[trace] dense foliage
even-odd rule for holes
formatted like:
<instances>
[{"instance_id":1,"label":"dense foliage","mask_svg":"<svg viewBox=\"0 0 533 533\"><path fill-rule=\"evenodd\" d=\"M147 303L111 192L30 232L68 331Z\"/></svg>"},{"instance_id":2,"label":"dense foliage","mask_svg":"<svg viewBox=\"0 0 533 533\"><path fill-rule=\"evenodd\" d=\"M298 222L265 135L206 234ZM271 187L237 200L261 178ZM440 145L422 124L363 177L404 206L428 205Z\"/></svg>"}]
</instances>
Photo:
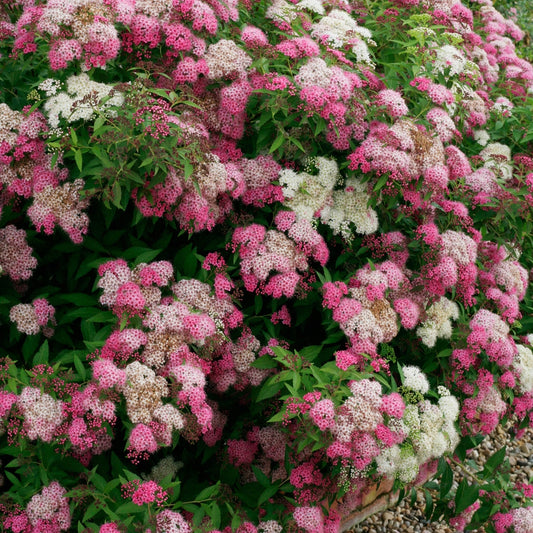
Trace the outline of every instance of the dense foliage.
<instances>
[{"instance_id":1,"label":"dense foliage","mask_svg":"<svg viewBox=\"0 0 533 533\"><path fill-rule=\"evenodd\" d=\"M500 14L489 0L260 0L7 0L0 5L0 381L1 530L8 532L116 531L262 533L340 531L343 516L360 505L377 484L388 481L402 491L433 475L426 496L428 518L445 516L457 530L485 525L487 532L533 532L532 485L511 486L503 448L480 471L455 480L450 464L468 461L469 452L500 424L514 422L517 437L533 422L533 306L529 287L533 262L533 173L532 140L533 68L516 46L525 35L513 20Z\"/></svg>"}]
</instances>

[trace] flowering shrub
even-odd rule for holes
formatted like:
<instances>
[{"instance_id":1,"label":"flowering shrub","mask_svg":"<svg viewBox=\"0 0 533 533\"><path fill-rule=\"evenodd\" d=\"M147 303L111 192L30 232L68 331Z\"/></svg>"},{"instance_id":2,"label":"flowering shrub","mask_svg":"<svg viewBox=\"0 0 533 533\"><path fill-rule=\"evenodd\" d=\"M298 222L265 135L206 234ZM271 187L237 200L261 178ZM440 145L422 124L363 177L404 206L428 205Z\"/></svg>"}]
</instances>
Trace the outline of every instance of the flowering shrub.
<instances>
[{"instance_id":1,"label":"flowering shrub","mask_svg":"<svg viewBox=\"0 0 533 533\"><path fill-rule=\"evenodd\" d=\"M497 11L490 0L275 1L162 0L9 0L0 5L0 271L1 295L0 395L1 529L15 533L44 531L265 533L341 531L343 515L363 504L376 485L387 481L402 492L432 476L426 487L427 518L445 516L456 530L484 526L487 532L533 531L532 486L510 486L504 449L497 451L479 472L458 481L451 469L500 424L512 423L517 438L533 421L533 305L529 288L533 263L533 169L532 142L533 66L520 55L521 28Z\"/></svg>"}]
</instances>

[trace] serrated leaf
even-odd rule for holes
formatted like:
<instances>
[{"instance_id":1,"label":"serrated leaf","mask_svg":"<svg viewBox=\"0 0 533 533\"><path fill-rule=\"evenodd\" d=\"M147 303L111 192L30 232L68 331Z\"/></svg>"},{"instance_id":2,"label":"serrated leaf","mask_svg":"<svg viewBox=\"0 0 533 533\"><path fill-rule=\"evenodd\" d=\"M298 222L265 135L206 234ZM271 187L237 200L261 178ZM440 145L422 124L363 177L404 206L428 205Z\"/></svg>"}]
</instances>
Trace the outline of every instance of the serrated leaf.
<instances>
[{"instance_id":1,"label":"serrated leaf","mask_svg":"<svg viewBox=\"0 0 533 533\"><path fill-rule=\"evenodd\" d=\"M275 382L273 383L268 380L261 388L257 396L256 403L273 397L283 388L283 384L279 382Z\"/></svg>"},{"instance_id":2,"label":"serrated leaf","mask_svg":"<svg viewBox=\"0 0 533 533\"><path fill-rule=\"evenodd\" d=\"M190 161L186 160L184 160L184 179L187 180L191 177L194 171L194 168Z\"/></svg>"},{"instance_id":3,"label":"serrated leaf","mask_svg":"<svg viewBox=\"0 0 533 533\"><path fill-rule=\"evenodd\" d=\"M499 466L503 464L506 452L506 445L492 455L485 463L484 468L481 474L483 479L490 479L494 471Z\"/></svg>"},{"instance_id":4,"label":"serrated leaf","mask_svg":"<svg viewBox=\"0 0 533 533\"><path fill-rule=\"evenodd\" d=\"M33 365L35 366L36 365L48 363L49 357L49 349L48 340L45 340L42 344L38 351L35 354L33 360Z\"/></svg>"},{"instance_id":5,"label":"serrated leaf","mask_svg":"<svg viewBox=\"0 0 533 533\"><path fill-rule=\"evenodd\" d=\"M219 492L219 485L218 483L212 486L208 487L207 487L200 492L200 493L196 495L195 499L196 501L200 501L209 499L213 498L213 496Z\"/></svg>"},{"instance_id":6,"label":"serrated leaf","mask_svg":"<svg viewBox=\"0 0 533 533\"><path fill-rule=\"evenodd\" d=\"M145 158L139 167L140 168L142 168L151 164L152 164L153 160L153 158L152 157L149 157Z\"/></svg>"},{"instance_id":7,"label":"serrated leaf","mask_svg":"<svg viewBox=\"0 0 533 533\"><path fill-rule=\"evenodd\" d=\"M463 479L460 483L457 490L455 497L455 512L457 516L464 511L478 499L479 495L479 487L475 485L470 485L466 479Z\"/></svg>"},{"instance_id":8,"label":"serrated leaf","mask_svg":"<svg viewBox=\"0 0 533 533\"><path fill-rule=\"evenodd\" d=\"M272 357L268 355L265 355L258 358L254 361L252 362L250 366L255 368L262 369L268 369L277 367L277 361L272 358Z\"/></svg>"},{"instance_id":9,"label":"serrated leaf","mask_svg":"<svg viewBox=\"0 0 533 533\"><path fill-rule=\"evenodd\" d=\"M81 150L80 151L79 149L74 151L74 155L75 161L79 171L81 172L83 167L83 156Z\"/></svg>"},{"instance_id":10,"label":"serrated leaf","mask_svg":"<svg viewBox=\"0 0 533 533\"><path fill-rule=\"evenodd\" d=\"M73 359L76 370L82 379L83 380L85 380L87 373L86 369L78 355L74 355Z\"/></svg>"},{"instance_id":11,"label":"serrated leaf","mask_svg":"<svg viewBox=\"0 0 533 533\"><path fill-rule=\"evenodd\" d=\"M384 186L387 182L388 178L388 176L387 174L383 174L377 181L373 188L374 192L379 192Z\"/></svg>"},{"instance_id":12,"label":"serrated leaf","mask_svg":"<svg viewBox=\"0 0 533 533\"><path fill-rule=\"evenodd\" d=\"M440 489L440 498L443 499L449 492L453 484L453 472L449 464L445 462L444 470L442 475Z\"/></svg>"},{"instance_id":13,"label":"serrated leaf","mask_svg":"<svg viewBox=\"0 0 533 533\"><path fill-rule=\"evenodd\" d=\"M279 149L285 140L284 134L280 134L274 141L271 146L268 153L272 153Z\"/></svg>"},{"instance_id":14,"label":"serrated leaf","mask_svg":"<svg viewBox=\"0 0 533 533\"><path fill-rule=\"evenodd\" d=\"M113 184L112 189L112 204L119 209L122 209L121 201L122 197L122 190L119 182L115 181Z\"/></svg>"}]
</instances>

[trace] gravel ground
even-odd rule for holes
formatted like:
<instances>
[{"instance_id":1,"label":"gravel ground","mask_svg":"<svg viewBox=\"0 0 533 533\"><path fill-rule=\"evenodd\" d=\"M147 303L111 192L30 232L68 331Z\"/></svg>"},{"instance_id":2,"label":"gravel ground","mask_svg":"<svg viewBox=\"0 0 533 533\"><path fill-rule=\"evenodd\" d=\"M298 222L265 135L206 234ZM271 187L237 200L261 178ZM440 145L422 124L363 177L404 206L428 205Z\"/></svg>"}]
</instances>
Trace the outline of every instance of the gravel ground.
<instances>
[{"instance_id":1,"label":"gravel ground","mask_svg":"<svg viewBox=\"0 0 533 533\"><path fill-rule=\"evenodd\" d=\"M454 533L456 530L443 522L428 522L424 515L424 499L422 491L418 491L417 500L414 506L410 506L410 499L409 495L402 501L400 505L371 516L361 523L353 528L349 533ZM511 480L516 483L528 483L533 476L533 430L527 430L523 437L517 440L503 429L499 427L491 437L484 440L478 448L472 451L468 457L481 466L486 459L502 447L507 445L507 458L512 468L511 473ZM462 474L460 470L454 469L454 479L460 479ZM471 532L484 533L485 529L482 528Z\"/></svg>"}]
</instances>

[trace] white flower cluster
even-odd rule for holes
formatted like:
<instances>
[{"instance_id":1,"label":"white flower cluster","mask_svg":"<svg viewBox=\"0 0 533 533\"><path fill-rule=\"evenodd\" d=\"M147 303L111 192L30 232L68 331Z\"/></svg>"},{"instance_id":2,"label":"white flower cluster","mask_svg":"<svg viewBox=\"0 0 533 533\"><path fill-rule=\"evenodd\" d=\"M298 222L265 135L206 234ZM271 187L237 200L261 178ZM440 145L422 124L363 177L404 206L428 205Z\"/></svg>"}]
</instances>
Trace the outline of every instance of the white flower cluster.
<instances>
[{"instance_id":1,"label":"white flower cluster","mask_svg":"<svg viewBox=\"0 0 533 533\"><path fill-rule=\"evenodd\" d=\"M504 180L506 181L511 179L513 173L511 161L511 151L509 147L500 143L490 143L479 154L482 158L484 162L484 167L492 170Z\"/></svg>"},{"instance_id":2,"label":"white flower cluster","mask_svg":"<svg viewBox=\"0 0 533 533\"><path fill-rule=\"evenodd\" d=\"M340 178L338 167L336 161L321 157L317 157L315 164L319 171L317 175L312 175L305 172L297 173L290 169L285 169L280 172L279 177L279 182L283 189L283 193L286 200L285 204L293 210L299 218L303 218L311 221L315 213L323 208L331 197L332 192L335 185Z\"/></svg>"},{"instance_id":3,"label":"white flower cluster","mask_svg":"<svg viewBox=\"0 0 533 533\"><path fill-rule=\"evenodd\" d=\"M325 10L323 5L320 0L301 0L296 6L299 10L306 9L310 11L321 15L325 15Z\"/></svg>"},{"instance_id":4,"label":"white flower cluster","mask_svg":"<svg viewBox=\"0 0 533 533\"><path fill-rule=\"evenodd\" d=\"M185 465L180 461L175 461L173 457L169 455L160 460L157 464L153 466L149 474L141 474L141 477L145 480L152 480L160 484L166 478L170 477L171 481L174 479L179 469L180 469Z\"/></svg>"},{"instance_id":5,"label":"white flower cluster","mask_svg":"<svg viewBox=\"0 0 533 533\"><path fill-rule=\"evenodd\" d=\"M351 178L346 181L344 189L333 191L332 197L333 203L325 207L321 213L321 221L330 226L335 234L340 234L346 239L351 239L353 232L351 228L352 223L355 227L355 231L360 234L371 234L378 230L379 224L377 214L372 208L368 207L370 196L367 194L365 185L355 178Z\"/></svg>"},{"instance_id":6,"label":"white flower cluster","mask_svg":"<svg viewBox=\"0 0 533 533\"><path fill-rule=\"evenodd\" d=\"M293 4L284 0L274 0L265 13L265 17L279 23L290 23L296 19L298 15L298 8Z\"/></svg>"},{"instance_id":7,"label":"white flower cluster","mask_svg":"<svg viewBox=\"0 0 533 533\"><path fill-rule=\"evenodd\" d=\"M526 393L533 390L533 351L528 347L523 345L517 344L518 353L513 362L513 367L519 372L518 381L520 386L521 392Z\"/></svg>"},{"instance_id":8,"label":"white flower cluster","mask_svg":"<svg viewBox=\"0 0 533 533\"><path fill-rule=\"evenodd\" d=\"M418 476L420 466L432 459L438 458L447 453L451 453L459 443L459 436L455 426L459 413L459 401L444 387L439 387L440 397L436 406L427 400L423 400L417 404L408 404L402 418L402 429L406 434L406 438L403 443L384 449L376 459L378 472L389 477L395 477L404 483L410 483ZM405 367L403 371L406 378L410 383L411 388L420 392L427 391L427 380L422 372L416 367Z\"/></svg>"},{"instance_id":9,"label":"white flower cluster","mask_svg":"<svg viewBox=\"0 0 533 533\"><path fill-rule=\"evenodd\" d=\"M496 100L491 110L499 114L505 114L505 116L511 116L511 111L514 107L514 105L508 98L501 96L496 99Z\"/></svg>"},{"instance_id":10,"label":"white flower cluster","mask_svg":"<svg viewBox=\"0 0 533 533\"><path fill-rule=\"evenodd\" d=\"M425 394L429 391L429 384L427 379L424 373L418 367L414 366L402 366L402 371L404 378L403 385L415 391Z\"/></svg>"},{"instance_id":11,"label":"white flower cluster","mask_svg":"<svg viewBox=\"0 0 533 533\"><path fill-rule=\"evenodd\" d=\"M335 48L342 48L346 45L352 45L352 52L356 54L358 62L373 65L367 44L375 45L375 42L371 39L372 35L371 31L358 25L354 19L347 12L337 9L333 9L329 14L313 25L311 35L316 38L325 38L330 45Z\"/></svg>"},{"instance_id":12,"label":"white flower cluster","mask_svg":"<svg viewBox=\"0 0 533 533\"><path fill-rule=\"evenodd\" d=\"M433 67L437 73L442 72L449 68L449 75L452 76L461 74L467 66L467 60L462 51L451 45L445 45L436 49L436 58L433 64Z\"/></svg>"},{"instance_id":13,"label":"white flower cluster","mask_svg":"<svg viewBox=\"0 0 533 533\"><path fill-rule=\"evenodd\" d=\"M474 138L477 142L479 144L482 146L486 146L490 139L490 136L487 130L481 129L479 130L475 130L474 133Z\"/></svg>"},{"instance_id":14,"label":"white flower cluster","mask_svg":"<svg viewBox=\"0 0 533 533\"><path fill-rule=\"evenodd\" d=\"M44 109L48 117L48 122L53 128L57 128L60 123L60 118L65 119L68 123L72 123L78 120L88 121L94 119L97 111L98 110L112 116L113 112L110 108L116 106L122 106L124 98L121 93L115 92L110 96L113 86L92 81L86 73L78 75L73 75L67 79L67 89L52 96L45 102ZM101 103L103 98L111 96L105 103ZM49 84L46 84L44 90L47 90ZM52 90L53 86L51 84L48 90Z\"/></svg>"},{"instance_id":15,"label":"white flower cluster","mask_svg":"<svg viewBox=\"0 0 533 533\"><path fill-rule=\"evenodd\" d=\"M50 97L56 94L61 87L61 83L58 79L48 78L41 82L38 86L38 90L45 92L46 96Z\"/></svg>"},{"instance_id":16,"label":"white flower cluster","mask_svg":"<svg viewBox=\"0 0 533 533\"><path fill-rule=\"evenodd\" d=\"M417 333L425 345L429 347L434 347L438 338L450 339L452 332L452 328L451 319L457 320L459 317L459 309L458 305L445 297L441 297L440 299L426 309L427 318L417 329Z\"/></svg>"},{"instance_id":17,"label":"white flower cluster","mask_svg":"<svg viewBox=\"0 0 533 533\"><path fill-rule=\"evenodd\" d=\"M317 212L322 222L331 227L335 234L341 234L345 239L349 239L353 236L352 223L355 227L355 231L360 234L369 234L378 230L378 220L376 212L367 206L370 198L365 187L357 178L347 179L343 189L333 190L341 178L336 161L321 157L317 157L314 163L319 172L316 176L305 172L297 173L289 168L281 171L278 178L286 199L285 204L296 213L297 217L311 221Z\"/></svg>"}]
</instances>

